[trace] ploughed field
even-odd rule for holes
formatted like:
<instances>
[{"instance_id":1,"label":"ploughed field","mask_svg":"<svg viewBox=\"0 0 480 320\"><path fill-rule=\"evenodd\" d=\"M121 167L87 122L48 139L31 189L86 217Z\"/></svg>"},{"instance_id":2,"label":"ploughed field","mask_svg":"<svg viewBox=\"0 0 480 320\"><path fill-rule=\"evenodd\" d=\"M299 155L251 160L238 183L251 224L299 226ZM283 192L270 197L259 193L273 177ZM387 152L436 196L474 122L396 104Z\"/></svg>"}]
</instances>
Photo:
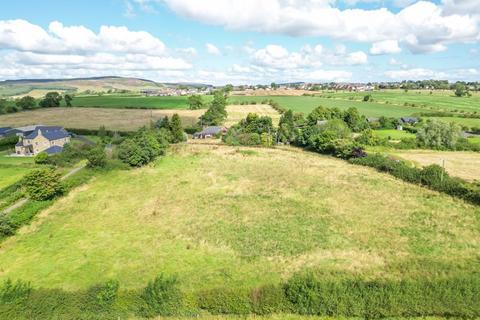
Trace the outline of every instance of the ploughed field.
<instances>
[{"instance_id":1,"label":"ploughed field","mask_svg":"<svg viewBox=\"0 0 480 320\"><path fill-rule=\"evenodd\" d=\"M73 290L86 288L109 279L117 279L123 288L140 288L160 273L177 276L184 290L206 289L218 286L235 287L254 287L270 283L279 283L296 273L309 270L334 277L355 276L362 279L450 278L474 273L479 271L480 233L479 209L456 199L403 182L365 167L358 167L336 159L289 148L265 149L190 144L174 146L168 156L147 167L128 171L112 171L100 174L38 215L32 223L0 244L0 281L9 278L30 281L35 286Z\"/></svg>"}]
</instances>

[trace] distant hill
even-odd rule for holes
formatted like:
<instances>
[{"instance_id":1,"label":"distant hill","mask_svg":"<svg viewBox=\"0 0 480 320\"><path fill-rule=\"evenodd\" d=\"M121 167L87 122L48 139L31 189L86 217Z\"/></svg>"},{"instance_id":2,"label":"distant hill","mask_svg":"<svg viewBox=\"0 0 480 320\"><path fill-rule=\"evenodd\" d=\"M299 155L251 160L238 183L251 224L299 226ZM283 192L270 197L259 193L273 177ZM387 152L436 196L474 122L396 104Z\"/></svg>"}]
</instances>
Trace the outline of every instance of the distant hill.
<instances>
[{"instance_id":1,"label":"distant hill","mask_svg":"<svg viewBox=\"0 0 480 320\"><path fill-rule=\"evenodd\" d=\"M44 96L49 91L54 91L75 93L98 92L111 92L132 91L136 92L148 89L158 89L163 87L182 86L187 86L196 87L209 85L197 84L189 84L171 83L165 84L145 79L110 76L108 77L74 78L66 79L24 79L0 81L0 97L17 97L27 95L38 97Z\"/></svg>"}]
</instances>

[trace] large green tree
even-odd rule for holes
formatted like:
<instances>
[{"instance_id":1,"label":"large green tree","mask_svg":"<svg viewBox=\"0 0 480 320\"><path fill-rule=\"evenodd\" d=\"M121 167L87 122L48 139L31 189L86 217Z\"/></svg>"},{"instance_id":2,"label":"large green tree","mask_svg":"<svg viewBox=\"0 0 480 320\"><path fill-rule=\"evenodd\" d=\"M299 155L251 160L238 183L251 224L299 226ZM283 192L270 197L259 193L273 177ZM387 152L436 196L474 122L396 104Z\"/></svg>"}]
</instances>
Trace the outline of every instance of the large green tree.
<instances>
[{"instance_id":1,"label":"large green tree","mask_svg":"<svg viewBox=\"0 0 480 320\"><path fill-rule=\"evenodd\" d=\"M72 105L71 101L73 100L73 96L69 94L65 94L64 99L67 107L71 107Z\"/></svg>"},{"instance_id":2,"label":"large green tree","mask_svg":"<svg viewBox=\"0 0 480 320\"><path fill-rule=\"evenodd\" d=\"M37 169L32 171L23 178L23 185L25 188L29 197L34 200L42 201L51 199L63 192L62 186L60 182L60 174L53 169L48 168L46 169Z\"/></svg>"},{"instance_id":3,"label":"large green tree","mask_svg":"<svg viewBox=\"0 0 480 320\"><path fill-rule=\"evenodd\" d=\"M203 108L204 104L203 99L201 95L192 95L188 97L187 101L190 110L195 110Z\"/></svg>"},{"instance_id":4,"label":"large green tree","mask_svg":"<svg viewBox=\"0 0 480 320\"><path fill-rule=\"evenodd\" d=\"M419 129L416 136L417 142L421 145L429 148L438 149L454 149L458 141L462 137L461 133L462 133L461 127L457 124L453 123L447 123L433 119L429 119L424 126Z\"/></svg>"},{"instance_id":5,"label":"large green tree","mask_svg":"<svg viewBox=\"0 0 480 320\"><path fill-rule=\"evenodd\" d=\"M172 143L176 143L180 142L184 140L184 133L180 116L178 114L174 114L171 119L170 124L170 129L172 137Z\"/></svg>"},{"instance_id":6,"label":"large green tree","mask_svg":"<svg viewBox=\"0 0 480 320\"><path fill-rule=\"evenodd\" d=\"M217 91L214 93L214 97L209 108L200 118L199 124L203 126L218 125L222 124L225 120L227 116L226 106L227 104L227 100L224 91Z\"/></svg>"},{"instance_id":7,"label":"large green tree","mask_svg":"<svg viewBox=\"0 0 480 320\"><path fill-rule=\"evenodd\" d=\"M60 107L61 102L62 100L62 96L57 92L50 92L46 94L46 96L39 102L40 107L44 108L51 107Z\"/></svg>"},{"instance_id":8,"label":"large green tree","mask_svg":"<svg viewBox=\"0 0 480 320\"><path fill-rule=\"evenodd\" d=\"M23 110L27 110L35 108L36 104L36 102L34 98L30 96L24 96L16 101L16 106L21 109Z\"/></svg>"}]
</instances>

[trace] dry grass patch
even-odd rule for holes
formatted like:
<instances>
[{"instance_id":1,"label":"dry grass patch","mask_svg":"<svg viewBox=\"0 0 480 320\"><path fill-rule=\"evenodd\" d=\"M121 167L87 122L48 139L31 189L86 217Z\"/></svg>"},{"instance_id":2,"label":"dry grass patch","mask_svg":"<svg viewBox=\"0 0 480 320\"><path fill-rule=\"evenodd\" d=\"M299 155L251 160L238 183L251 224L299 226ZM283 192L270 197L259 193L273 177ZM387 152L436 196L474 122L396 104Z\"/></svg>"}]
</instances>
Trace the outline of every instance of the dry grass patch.
<instances>
[{"instance_id":1,"label":"dry grass patch","mask_svg":"<svg viewBox=\"0 0 480 320\"><path fill-rule=\"evenodd\" d=\"M154 110L132 109L94 108L83 108L77 107L65 108L49 108L3 115L0 116L0 126L11 126L13 127L27 125L34 123L39 123L47 125L57 125L69 128L97 129L103 125L108 129L113 130L118 130L131 131L150 124L150 121L155 121L165 116L171 117L174 113L178 113L181 117L184 124L189 125L195 123L199 116L204 112L201 110Z\"/></svg>"},{"instance_id":2,"label":"dry grass patch","mask_svg":"<svg viewBox=\"0 0 480 320\"><path fill-rule=\"evenodd\" d=\"M165 116L170 117L177 112L186 126L196 123L205 110L157 109L126 109L104 108L62 107L56 108L40 109L4 115L0 115L0 126L10 126L14 127L28 125L35 123L40 123L46 125L57 125L69 128L96 129L103 125L108 129L112 130L131 131L135 130L143 126L149 125L151 121L155 121ZM227 105L228 118L225 125L230 126L244 118L251 112L272 117L274 124L278 124L280 116L273 108L267 105Z\"/></svg>"},{"instance_id":3,"label":"dry grass patch","mask_svg":"<svg viewBox=\"0 0 480 320\"><path fill-rule=\"evenodd\" d=\"M277 126L279 122L280 118L280 114L274 109L269 105L263 105L260 104L256 105L228 105L227 108L228 117L225 126L229 127L243 119L250 113L255 113L261 116L267 116L271 117L274 125Z\"/></svg>"},{"instance_id":4,"label":"dry grass patch","mask_svg":"<svg viewBox=\"0 0 480 320\"><path fill-rule=\"evenodd\" d=\"M407 151L395 152L396 155L413 162L419 165L424 166L435 164L442 166L445 165L445 168L450 175L462 178L469 181L480 180L480 153L470 152L431 151L430 150L413 150Z\"/></svg>"}]
</instances>

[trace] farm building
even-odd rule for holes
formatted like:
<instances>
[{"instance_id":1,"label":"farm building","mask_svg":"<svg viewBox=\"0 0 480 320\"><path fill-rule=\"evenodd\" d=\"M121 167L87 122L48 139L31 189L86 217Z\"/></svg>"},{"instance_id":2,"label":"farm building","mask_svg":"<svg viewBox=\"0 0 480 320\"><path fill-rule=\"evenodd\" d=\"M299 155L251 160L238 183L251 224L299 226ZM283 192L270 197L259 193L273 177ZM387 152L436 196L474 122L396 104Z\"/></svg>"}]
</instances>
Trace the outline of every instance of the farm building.
<instances>
[{"instance_id":1,"label":"farm building","mask_svg":"<svg viewBox=\"0 0 480 320\"><path fill-rule=\"evenodd\" d=\"M418 122L418 118L412 117L404 117L400 118L401 122L405 124L414 124Z\"/></svg>"},{"instance_id":2,"label":"farm building","mask_svg":"<svg viewBox=\"0 0 480 320\"><path fill-rule=\"evenodd\" d=\"M10 131L13 129L9 127L0 127L0 138L4 137L10 134L12 133Z\"/></svg>"},{"instance_id":3,"label":"farm building","mask_svg":"<svg viewBox=\"0 0 480 320\"><path fill-rule=\"evenodd\" d=\"M62 152L64 145L70 142L70 136L68 132L61 127L53 126L28 126L30 127L16 128L19 140L15 147L15 154L25 156L37 155L39 153L44 152L51 154Z\"/></svg>"},{"instance_id":4,"label":"farm building","mask_svg":"<svg viewBox=\"0 0 480 320\"><path fill-rule=\"evenodd\" d=\"M200 139L211 138L221 134L223 134L227 132L227 128L222 126L211 126L205 128L201 131L194 134L193 137L195 139Z\"/></svg>"}]
</instances>

